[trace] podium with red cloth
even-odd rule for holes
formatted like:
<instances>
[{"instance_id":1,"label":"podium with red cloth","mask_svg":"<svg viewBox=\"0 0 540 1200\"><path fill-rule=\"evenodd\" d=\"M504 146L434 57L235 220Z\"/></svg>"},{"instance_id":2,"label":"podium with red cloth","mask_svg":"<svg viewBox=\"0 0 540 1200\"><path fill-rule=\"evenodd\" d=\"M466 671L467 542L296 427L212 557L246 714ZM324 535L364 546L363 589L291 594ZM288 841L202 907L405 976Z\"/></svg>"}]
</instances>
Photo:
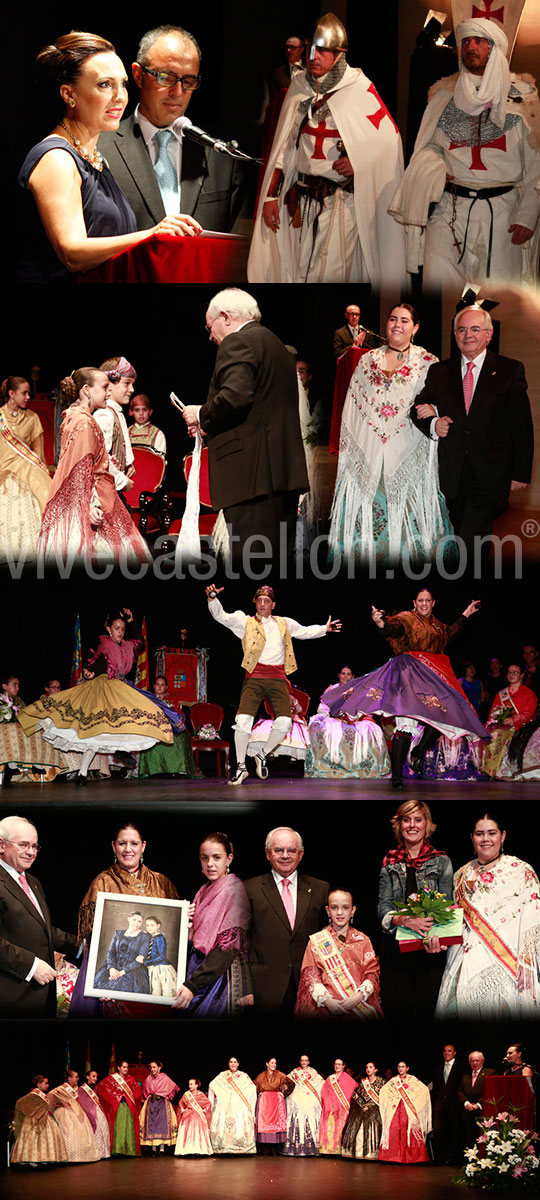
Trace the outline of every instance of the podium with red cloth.
<instances>
[{"instance_id":1,"label":"podium with red cloth","mask_svg":"<svg viewBox=\"0 0 540 1200\"><path fill-rule=\"evenodd\" d=\"M506 1112L517 1117L517 1127L523 1130L534 1130L535 1097L527 1078L521 1075L493 1075L484 1077L482 1100L482 1118L496 1118L499 1112Z\"/></svg>"},{"instance_id":2,"label":"podium with red cloth","mask_svg":"<svg viewBox=\"0 0 540 1200\"><path fill-rule=\"evenodd\" d=\"M368 352L368 347L351 347L341 355L337 363L334 390L332 416L329 443L329 453L339 453L339 444L342 413L349 384L354 371L361 357Z\"/></svg>"},{"instance_id":3,"label":"podium with red cloth","mask_svg":"<svg viewBox=\"0 0 540 1200\"><path fill-rule=\"evenodd\" d=\"M247 282L248 239L244 236L203 231L198 237L181 237L163 233L155 234L97 267L78 276L78 282L83 284L122 283L209 283L233 285Z\"/></svg>"}]
</instances>

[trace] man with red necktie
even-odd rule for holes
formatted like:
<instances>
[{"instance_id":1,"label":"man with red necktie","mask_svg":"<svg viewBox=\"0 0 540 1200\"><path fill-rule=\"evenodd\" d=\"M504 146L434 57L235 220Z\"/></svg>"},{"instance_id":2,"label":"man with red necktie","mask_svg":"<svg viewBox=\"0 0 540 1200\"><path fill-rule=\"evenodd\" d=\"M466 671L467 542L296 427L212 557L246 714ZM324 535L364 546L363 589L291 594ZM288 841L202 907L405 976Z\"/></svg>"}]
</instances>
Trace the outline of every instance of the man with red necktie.
<instances>
[{"instance_id":1,"label":"man with red necktie","mask_svg":"<svg viewBox=\"0 0 540 1200\"><path fill-rule=\"evenodd\" d=\"M457 1093L458 1099L462 1106L462 1116L465 1123L464 1127L466 1146L473 1146L479 1133L477 1121L482 1115L482 1099L484 1080L487 1076L495 1074L493 1070L484 1066L485 1060L483 1053L479 1051L472 1051L468 1057L470 1072L463 1074Z\"/></svg>"},{"instance_id":2,"label":"man with red necktie","mask_svg":"<svg viewBox=\"0 0 540 1200\"><path fill-rule=\"evenodd\" d=\"M52 925L42 886L35 877L27 873L40 850L35 827L24 818L9 816L0 821L0 1015L21 1018L38 1018L56 1015L56 1000L54 951L75 956L77 949L77 936L62 931Z\"/></svg>"},{"instance_id":3,"label":"man with red necktie","mask_svg":"<svg viewBox=\"0 0 540 1200\"><path fill-rule=\"evenodd\" d=\"M489 312L477 304L459 310L454 323L456 341L461 354L430 366L424 387L411 414L413 422L426 436L438 439L438 456L440 485L445 497L454 531L463 541L467 550L474 550L475 539L491 534L494 519L507 509L510 492L525 488L530 480L533 455L533 427L523 363L495 354L489 350L493 329Z\"/></svg>"}]
</instances>

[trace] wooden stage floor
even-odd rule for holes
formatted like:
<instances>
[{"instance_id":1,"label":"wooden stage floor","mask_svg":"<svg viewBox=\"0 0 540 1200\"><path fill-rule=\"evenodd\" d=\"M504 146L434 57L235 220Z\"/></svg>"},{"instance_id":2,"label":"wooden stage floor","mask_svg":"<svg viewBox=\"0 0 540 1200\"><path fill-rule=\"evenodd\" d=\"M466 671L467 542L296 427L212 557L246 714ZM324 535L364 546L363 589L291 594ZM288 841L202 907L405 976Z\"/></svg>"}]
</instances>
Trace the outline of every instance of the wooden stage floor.
<instances>
[{"instance_id":1,"label":"wooden stage floor","mask_svg":"<svg viewBox=\"0 0 540 1200\"><path fill-rule=\"evenodd\" d=\"M399 1192L400 1200L457 1200L460 1193L452 1181L457 1169L430 1165L410 1166L357 1162L340 1159L309 1159L249 1157L218 1157L207 1159L156 1158L120 1159L94 1164L41 1169L13 1168L1 1177L3 1200L56 1200L63 1194L77 1195L78 1200L90 1200L103 1196L110 1200L133 1200L134 1196L145 1198L162 1195L179 1196L183 1200L230 1200L232 1195L246 1200L277 1200L285 1195L290 1200L350 1200L352 1195L365 1196L372 1200L392 1200Z\"/></svg>"}]
</instances>

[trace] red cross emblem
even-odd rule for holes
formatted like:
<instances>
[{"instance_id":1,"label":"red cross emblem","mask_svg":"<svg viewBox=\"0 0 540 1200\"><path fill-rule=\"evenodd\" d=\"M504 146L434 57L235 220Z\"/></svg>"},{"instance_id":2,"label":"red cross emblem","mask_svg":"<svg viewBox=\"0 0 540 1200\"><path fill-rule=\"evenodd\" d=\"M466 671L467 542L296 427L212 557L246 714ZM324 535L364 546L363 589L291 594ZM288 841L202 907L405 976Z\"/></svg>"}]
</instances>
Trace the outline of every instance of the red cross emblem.
<instances>
[{"instance_id":1,"label":"red cross emblem","mask_svg":"<svg viewBox=\"0 0 540 1200\"><path fill-rule=\"evenodd\" d=\"M399 132L397 125L379 95L373 83L371 83L367 91L373 95L379 103L380 107L375 113L367 115L367 119L371 121L375 128L379 130L380 125L384 117L388 117L398 134Z\"/></svg>"},{"instance_id":2,"label":"red cross emblem","mask_svg":"<svg viewBox=\"0 0 540 1200\"><path fill-rule=\"evenodd\" d=\"M485 7L482 9L473 4L471 14L472 18L477 17L498 20L502 25L504 22L504 5L496 10L492 10L492 4L497 2L497 0L483 0Z\"/></svg>"},{"instance_id":3,"label":"red cross emblem","mask_svg":"<svg viewBox=\"0 0 540 1200\"><path fill-rule=\"evenodd\" d=\"M326 122L324 120L316 126L307 125L302 129L302 134L310 134L314 137L315 143L314 151L312 155L312 159L326 159L323 146L324 142L327 138L334 138L339 139L341 135L337 129L326 126Z\"/></svg>"},{"instance_id":4,"label":"red cross emblem","mask_svg":"<svg viewBox=\"0 0 540 1200\"><path fill-rule=\"evenodd\" d=\"M502 134L500 137L491 142L470 147L471 151L471 162L469 166L469 170L486 170L488 169L481 157L481 150L485 148L495 148L505 152L507 148L506 141L506 135ZM463 142L451 142L449 148L450 150L463 147L467 144Z\"/></svg>"}]
</instances>

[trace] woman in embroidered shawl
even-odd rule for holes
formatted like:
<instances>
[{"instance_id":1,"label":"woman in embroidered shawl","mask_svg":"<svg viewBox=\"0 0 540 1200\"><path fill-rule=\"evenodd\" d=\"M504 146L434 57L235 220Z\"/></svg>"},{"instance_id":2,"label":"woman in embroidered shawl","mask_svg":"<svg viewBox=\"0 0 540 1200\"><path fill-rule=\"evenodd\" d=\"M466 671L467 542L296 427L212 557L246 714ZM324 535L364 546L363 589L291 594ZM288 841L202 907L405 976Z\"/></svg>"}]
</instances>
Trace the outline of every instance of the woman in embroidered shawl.
<instances>
[{"instance_id":1,"label":"woman in embroidered shawl","mask_svg":"<svg viewBox=\"0 0 540 1200\"><path fill-rule=\"evenodd\" d=\"M379 1093L380 1111L382 1124L381 1143L378 1157L380 1161L412 1165L430 1162L426 1146L427 1135L431 1130L431 1102L429 1090L419 1079L409 1073L409 1068L406 1062L402 1061L397 1064L397 1075L383 1085Z\"/></svg>"},{"instance_id":2,"label":"woman in embroidered shawl","mask_svg":"<svg viewBox=\"0 0 540 1200\"><path fill-rule=\"evenodd\" d=\"M310 1064L309 1055L300 1055L300 1066L289 1073L289 1077L295 1084L294 1093L287 1098L287 1135L283 1153L292 1156L318 1156L321 1110L321 1095L324 1079Z\"/></svg>"},{"instance_id":3,"label":"woman in embroidered shawl","mask_svg":"<svg viewBox=\"0 0 540 1200\"><path fill-rule=\"evenodd\" d=\"M17 1100L15 1107L14 1125L15 1141L10 1160L11 1166L19 1165L24 1166L30 1164L35 1165L68 1162L68 1153L63 1136L53 1117L47 1094L49 1086L48 1078L39 1074L33 1077L31 1091Z\"/></svg>"},{"instance_id":4,"label":"woman in embroidered shawl","mask_svg":"<svg viewBox=\"0 0 540 1200\"><path fill-rule=\"evenodd\" d=\"M96 1085L96 1092L101 1102L109 1124L111 1143L111 1156L140 1156L140 1122L139 1117L142 1099L141 1086L129 1072L129 1065L126 1059L118 1063L117 1069Z\"/></svg>"},{"instance_id":5,"label":"woman in embroidered shawl","mask_svg":"<svg viewBox=\"0 0 540 1200\"><path fill-rule=\"evenodd\" d=\"M359 560L366 563L432 559L440 539L452 532L445 502L439 488L436 442L426 438L412 423L409 416L415 398L423 388L428 369L437 360L434 355L412 343L420 325L417 314L410 304L398 304L389 311L386 328L387 344L363 355L354 372L343 408L337 476L332 506L329 545L331 554L350 561Z\"/></svg>"},{"instance_id":6,"label":"woman in embroidered shawl","mask_svg":"<svg viewBox=\"0 0 540 1200\"><path fill-rule=\"evenodd\" d=\"M37 549L38 558L51 565L82 560L125 564L150 561L149 550L117 493L102 432L92 414L106 406L109 381L105 372L93 367L86 367L75 371L59 384L62 394L70 404L62 421L60 457L43 517Z\"/></svg>"},{"instance_id":7,"label":"woman in embroidered shawl","mask_svg":"<svg viewBox=\"0 0 540 1200\"><path fill-rule=\"evenodd\" d=\"M29 382L22 376L8 376L0 386L0 526L0 562L10 558L34 558L43 512L49 495L51 481L44 459L43 429L38 416L27 408L31 395Z\"/></svg>"},{"instance_id":8,"label":"woman in embroidered shawl","mask_svg":"<svg viewBox=\"0 0 540 1200\"><path fill-rule=\"evenodd\" d=\"M147 843L138 825L128 822L116 830L111 843L115 862L92 881L81 903L79 910L78 938L88 946L93 928L97 894L102 893L139 896L169 899L178 899L178 893L172 882L165 876L148 868L143 858ZM101 1001L83 997L87 971L87 956L85 952L70 1007L70 1015L77 1017L98 1017L104 1014ZM107 1002L106 1010L107 1016L112 1011L114 1002ZM137 1015L141 1013L141 1005L136 1005ZM124 1016L126 1006L122 1010Z\"/></svg>"},{"instance_id":9,"label":"woman in embroidered shawl","mask_svg":"<svg viewBox=\"0 0 540 1200\"><path fill-rule=\"evenodd\" d=\"M230 865L233 859L234 848L226 833L211 833L201 844L199 853L202 871L206 881L198 891L190 908L190 934L191 950L188 961L186 979L177 992L173 1006L197 1017L219 1017L232 1015L245 1005L251 990L246 978L245 963L247 953L251 911L244 885L236 875L230 873Z\"/></svg>"},{"instance_id":10,"label":"woman in embroidered shawl","mask_svg":"<svg viewBox=\"0 0 540 1200\"><path fill-rule=\"evenodd\" d=\"M209 1098L212 1108L210 1136L214 1154L256 1154L255 1131L255 1112L257 1093L255 1085L249 1076L239 1069L239 1061L234 1055L229 1061L227 1070L220 1072L209 1084Z\"/></svg>"},{"instance_id":11,"label":"woman in embroidered shawl","mask_svg":"<svg viewBox=\"0 0 540 1200\"><path fill-rule=\"evenodd\" d=\"M209 1130L212 1109L210 1101L207 1095L201 1091L201 1081L192 1077L188 1082L188 1089L180 1099L177 1111L178 1127L178 1133L175 1150L175 1156L200 1155L209 1156L213 1153Z\"/></svg>"},{"instance_id":12,"label":"woman in embroidered shawl","mask_svg":"<svg viewBox=\"0 0 540 1200\"><path fill-rule=\"evenodd\" d=\"M295 1010L295 1017L343 1017L373 1020L383 1016L379 1000L379 964L369 937L350 926L356 910L351 892L334 888L329 894L326 909L330 923L326 929L310 936L303 960Z\"/></svg>"},{"instance_id":13,"label":"woman in embroidered shawl","mask_svg":"<svg viewBox=\"0 0 540 1200\"><path fill-rule=\"evenodd\" d=\"M106 633L100 636L97 651L93 651L83 672L84 681L69 689L42 698L24 709L19 718L25 734L32 734L36 728L41 730L46 741L65 752L74 751L81 755L77 784L86 784L89 767L96 754L129 754L147 749L158 741L168 744L172 743L177 714L152 694L136 688L125 678L133 668L135 657L142 643L129 609L123 608L119 614L106 619Z\"/></svg>"},{"instance_id":14,"label":"woman in embroidered shawl","mask_svg":"<svg viewBox=\"0 0 540 1200\"><path fill-rule=\"evenodd\" d=\"M265 1070L253 1080L257 1091L257 1100L255 1118L257 1153L267 1156L272 1156L280 1153L283 1149L287 1133L287 1112L285 1098L295 1090L295 1084L287 1075L277 1069L277 1061L274 1056L267 1061Z\"/></svg>"},{"instance_id":15,"label":"woman in embroidered shawl","mask_svg":"<svg viewBox=\"0 0 540 1200\"><path fill-rule=\"evenodd\" d=\"M141 1146L151 1146L153 1151L165 1152L165 1146L175 1145L177 1132L177 1116L171 1100L180 1089L178 1085L162 1071L163 1063L157 1059L149 1062L150 1073L145 1079L142 1085L142 1092L144 1100L140 1116Z\"/></svg>"},{"instance_id":16,"label":"woman in embroidered shawl","mask_svg":"<svg viewBox=\"0 0 540 1200\"><path fill-rule=\"evenodd\" d=\"M378 1073L377 1065L373 1061L366 1063L365 1074L351 1098L349 1114L343 1131L341 1144L343 1157L374 1160L378 1158L382 1126L381 1122L379 1097L384 1081Z\"/></svg>"},{"instance_id":17,"label":"woman in embroidered shawl","mask_svg":"<svg viewBox=\"0 0 540 1200\"><path fill-rule=\"evenodd\" d=\"M425 886L446 896L450 903L453 898L453 867L447 855L433 846L430 840L436 829L428 804L422 801L408 800L399 806L390 823L398 846L385 856L379 878L378 917L382 927L380 955L381 967L382 1007L386 1018L400 1019L405 1010L413 1018L431 1021L444 968L444 953L436 939L428 938L434 918L428 916L420 918L399 914L395 907L404 904L408 896ZM401 954L396 937L398 925L413 931L425 938L420 949Z\"/></svg>"},{"instance_id":18,"label":"woman in embroidered shawl","mask_svg":"<svg viewBox=\"0 0 540 1200\"><path fill-rule=\"evenodd\" d=\"M321 1091L321 1111L319 1155L340 1155L342 1134L348 1116L351 1098L356 1088L356 1082L346 1069L345 1059L337 1058L334 1063L334 1072L326 1079Z\"/></svg>"},{"instance_id":19,"label":"woman in embroidered shawl","mask_svg":"<svg viewBox=\"0 0 540 1200\"><path fill-rule=\"evenodd\" d=\"M65 1082L53 1089L49 1094L49 1102L54 1105L53 1115L62 1133L68 1154L68 1161L74 1163L99 1162L100 1155L96 1139L90 1122L83 1108L78 1101L78 1072L69 1069Z\"/></svg>"},{"instance_id":20,"label":"woman in embroidered shawl","mask_svg":"<svg viewBox=\"0 0 540 1200\"><path fill-rule=\"evenodd\" d=\"M475 857L456 872L454 883L456 901L464 910L463 944L450 947L435 1014L443 1018L478 1019L538 1018L540 1014L540 884L534 869L526 862L503 852L506 830L501 819L486 811L476 821L471 834Z\"/></svg>"},{"instance_id":21,"label":"woman in embroidered shawl","mask_svg":"<svg viewBox=\"0 0 540 1200\"><path fill-rule=\"evenodd\" d=\"M507 750L515 732L534 719L538 706L538 699L533 690L523 684L524 673L518 664L510 664L507 670L507 686L498 691L494 699L486 726L491 735L491 742L484 746L481 763L482 771L492 777L497 778Z\"/></svg>"}]
</instances>

